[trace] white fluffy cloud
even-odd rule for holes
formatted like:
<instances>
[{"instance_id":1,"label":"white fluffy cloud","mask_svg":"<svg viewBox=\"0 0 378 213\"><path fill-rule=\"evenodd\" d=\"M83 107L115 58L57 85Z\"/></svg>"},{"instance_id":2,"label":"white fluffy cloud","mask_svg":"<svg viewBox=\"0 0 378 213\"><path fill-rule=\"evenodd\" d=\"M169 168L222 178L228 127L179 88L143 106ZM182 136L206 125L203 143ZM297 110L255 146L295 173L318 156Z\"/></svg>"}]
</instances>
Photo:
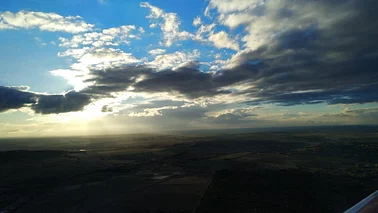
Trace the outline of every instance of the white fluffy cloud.
<instances>
[{"instance_id":1,"label":"white fluffy cloud","mask_svg":"<svg viewBox=\"0 0 378 213\"><path fill-rule=\"evenodd\" d=\"M21 11L14 13L7 11L5 12L0 12L0 29L22 29L20 28L28 29L32 29L37 28L43 31L50 31L54 32L58 31L72 33L79 33L89 31L91 31L94 26L93 24L89 24L82 20L81 16L70 16L64 17L55 13L52 13Z\"/></svg>"},{"instance_id":2,"label":"white fluffy cloud","mask_svg":"<svg viewBox=\"0 0 378 213\"><path fill-rule=\"evenodd\" d=\"M146 17L154 21L161 20L163 21L159 24L161 29L163 33L163 37L164 41L163 44L168 47L172 45L174 41L179 40L186 40L191 38L195 36L192 34L186 31L181 31L180 28L181 21L179 19L177 14L175 13L167 13L165 12L161 9L146 2L144 2L140 4L140 6L145 8L149 8L151 12L149 16ZM149 26L152 28L156 26L156 23L153 23Z\"/></svg>"},{"instance_id":3,"label":"white fluffy cloud","mask_svg":"<svg viewBox=\"0 0 378 213\"><path fill-rule=\"evenodd\" d=\"M209 16L209 11L212 9L217 9L218 13L226 13L243 11L254 8L265 3L265 0L210 0L210 2L208 6L205 11L205 15Z\"/></svg>"},{"instance_id":4,"label":"white fluffy cloud","mask_svg":"<svg viewBox=\"0 0 378 213\"><path fill-rule=\"evenodd\" d=\"M136 58L130 53L126 53L120 49L110 48L100 47L102 48L93 48L85 47L80 49L70 49L64 52L58 54L58 56L63 57L71 57L77 60L78 63L74 64L75 68L79 70L87 70L88 67L96 68L105 67L110 67L141 62L140 60Z\"/></svg>"},{"instance_id":5,"label":"white fluffy cloud","mask_svg":"<svg viewBox=\"0 0 378 213\"><path fill-rule=\"evenodd\" d=\"M61 37L59 39L61 42L60 46L67 47L76 48L80 46L92 46L96 47L109 46L117 46L121 44L129 44L131 38L135 38L135 35L131 34L132 31L136 30L136 26L132 25L119 26L121 27L111 28L105 29L100 32L92 32L81 34L75 35L70 39L65 38Z\"/></svg>"},{"instance_id":6,"label":"white fluffy cloud","mask_svg":"<svg viewBox=\"0 0 378 213\"><path fill-rule=\"evenodd\" d=\"M82 83L84 78L78 76L76 71L88 71L88 68L98 68L111 67L134 63L140 62L140 60L136 58L129 53L126 53L122 50L113 47L131 43L130 39L137 37L131 33L137 30L140 32L143 31L143 28L137 28L133 25L126 25L124 26L105 29L98 32L91 32L75 35L70 39L60 37L61 44L59 46L68 48L66 51L57 53L59 57L71 57L77 61L72 66L73 72L69 72L66 70L53 71L52 74L66 78L75 88L83 88L86 84ZM86 75L89 73L85 73L81 75Z\"/></svg>"},{"instance_id":7,"label":"white fluffy cloud","mask_svg":"<svg viewBox=\"0 0 378 213\"><path fill-rule=\"evenodd\" d=\"M195 35L194 39L197 41L203 42L211 44L212 43L215 47L219 49L224 48L232 49L236 51L240 50L239 49L239 45L238 42L234 39L231 38L227 32L223 31L222 31L215 33L214 30L217 24L213 23L212 24L206 25L201 25L198 29Z\"/></svg>"},{"instance_id":8,"label":"white fluffy cloud","mask_svg":"<svg viewBox=\"0 0 378 213\"><path fill-rule=\"evenodd\" d=\"M90 84L86 83L85 82L86 78L89 73L88 71L80 70L60 69L56 69L58 70L53 70L49 72L54 76L56 76L64 78L67 82L68 84L73 86L75 90L79 91L80 90L88 86Z\"/></svg>"},{"instance_id":9,"label":"white fluffy cloud","mask_svg":"<svg viewBox=\"0 0 378 213\"><path fill-rule=\"evenodd\" d=\"M145 8L149 8L151 12L149 16L147 16L147 18L154 19L155 19L159 18L163 16L164 12L163 10L157 7L152 5L147 2L142 2L140 5L140 6Z\"/></svg>"},{"instance_id":10,"label":"white fluffy cloud","mask_svg":"<svg viewBox=\"0 0 378 213\"><path fill-rule=\"evenodd\" d=\"M255 50L264 45L268 45L275 42L275 39L286 32L314 27L314 23L316 23L316 27L323 30L328 30L334 23L347 17L356 16L350 8L350 4L344 4L337 7L331 7L332 1L327 5L322 1L303 1L285 0L277 1L255 0L246 1L244 0L210 0L209 4L204 15L208 15L215 10L211 15L217 15L216 19L219 23L232 29L244 25L246 34L242 39L246 48L251 50Z\"/></svg>"},{"instance_id":11,"label":"white fluffy cloud","mask_svg":"<svg viewBox=\"0 0 378 213\"><path fill-rule=\"evenodd\" d=\"M92 51L83 55L79 60L81 63L90 65L95 64L105 63L118 62L124 64L135 63L140 61L137 59L129 53L126 53L119 49L107 48L98 48L100 49L95 49Z\"/></svg>"},{"instance_id":12,"label":"white fluffy cloud","mask_svg":"<svg viewBox=\"0 0 378 213\"><path fill-rule=\"evenodd\" d=\"M160 69L173 68L182 64L189 61L199 58L200 54L201 53L197 50L193 50L192 52L176 52L167 54L159 55L151 62L149 64Z\"/></svg>"},{"instance_id":13,"label":"white fluffy cloud","mask_svg":"<svg viewBox=\"0 0 378 213\"><path fill-rule=\"evenodd\" d=\"M154 55L160 55L165 53L166 51L167 50L163 49L157 48L159 49L153 49L148 52L149 54Z\"/></svg>"},{"instance_id":14,"label":"white fluffy cloud","mask_svg":"<svg viewBox=\"0 0 378 213\"><path fill-rule=\"evenodd\" d=\"M212 32L213 32L214 27L215 29L216 24L212 23L214 24L206 25L201 25L197 31L195 36L195 40L202 41L206 41L206 38L205 40L204 35L208 35L207 36Z\"/></svg>"},{"instance_id":15,"label":"white fluffy cloud","mask_svg":"<svg viewBox=\"0 0 378 213\"><path fill-rule=\"evenodd\" d=\"M193 20L193 25L196 26L198 26L202 24L201 18L198 16Z\"/></svg>"},{"instance_id":16,"label":"white fluffy cloud","mask_svg":"<svg viewBox=\"0 0 378 213\"><path fill-rule=\"evenodd\" d=\"M211 33L208 39L212 42L213 42L214 46L218 48L227 48L232 49L236 51L239 50L239 45L237 42L230 38L228 34L224 31L219 31L221 32L215 33L216 34Z\"/></svg>"},{"instance_id":17,"label":"white fluffy cloud","mask_svg":"<svg viewBox=\"0 0 378 213\"><path fill-rule=\"evenodd\" d=\"M226 26L231 27L229 28L233 29L243 24L245 24L249 23L255 19L255 17L249 13L247 12L243 13L235 13L224 15L220 17L220 22Z\"/></svg>"}]
</instances>

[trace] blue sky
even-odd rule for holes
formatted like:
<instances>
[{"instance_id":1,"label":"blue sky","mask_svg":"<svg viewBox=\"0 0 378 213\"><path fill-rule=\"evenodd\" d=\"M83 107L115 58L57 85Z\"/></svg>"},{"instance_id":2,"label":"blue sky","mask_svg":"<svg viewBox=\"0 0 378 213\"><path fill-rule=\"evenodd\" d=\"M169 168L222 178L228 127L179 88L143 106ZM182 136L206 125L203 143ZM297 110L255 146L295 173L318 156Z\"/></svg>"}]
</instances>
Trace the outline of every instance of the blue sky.
<instances>
[{"instance_id":1,"label":"blue sky","mask_svg":"<svg viewBox=\"0 0 378 213\"><path fill-rule=\"evenodd\" d=\"M105 133L160 132L165 130L262 127L275 126L360 124L377 124L378 116L377 98L378 81L377 72L378 42L375 42L376 28L374 8L378 5L373 1L362 3L356 0L317 1L227 0L158 0L146 2L138 1L104 0L58 1L22 0L17 1L6 0L0 2L0 62L2 66L0 81L0 130L5 137Z\"/></svg>"}]
</instances>

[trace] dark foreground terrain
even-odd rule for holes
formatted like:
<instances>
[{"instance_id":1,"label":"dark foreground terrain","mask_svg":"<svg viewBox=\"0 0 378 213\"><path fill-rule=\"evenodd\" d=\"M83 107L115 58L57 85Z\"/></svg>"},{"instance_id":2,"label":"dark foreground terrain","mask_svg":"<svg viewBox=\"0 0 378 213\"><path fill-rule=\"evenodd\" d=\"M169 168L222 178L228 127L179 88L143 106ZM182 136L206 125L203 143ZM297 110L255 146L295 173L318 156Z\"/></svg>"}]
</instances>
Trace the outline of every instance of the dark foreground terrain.
<instances>
[{"instance_id":1,"label":"dark foreground terrain","mask_svg":"<svg viewBox=\"0 0 378 213\"><path fill-rule=\"evenodd\" d=\"M373 192L378 189L378 131L371 127L368 131L354 130L336 131L322 130L306 131L302 130L281 132L222 134L210 136L146 135L132 135L27 139L0 139L0 212L177 212L342 212Z\"/></svg>"}]
</instances>

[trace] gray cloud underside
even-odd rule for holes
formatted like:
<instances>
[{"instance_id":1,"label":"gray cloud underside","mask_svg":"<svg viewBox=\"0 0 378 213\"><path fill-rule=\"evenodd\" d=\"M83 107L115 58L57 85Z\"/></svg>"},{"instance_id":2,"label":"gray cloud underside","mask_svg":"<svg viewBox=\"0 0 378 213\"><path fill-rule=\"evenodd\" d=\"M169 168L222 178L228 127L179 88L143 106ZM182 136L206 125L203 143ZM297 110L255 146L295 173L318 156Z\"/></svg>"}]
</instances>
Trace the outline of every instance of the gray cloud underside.
<instances>
[{"instance_id":1,"label":"gray cloud underside","mask_svg":"<svg viewBox=\"0 0 378 213\"><path fill-rule=\"evenodd\" d=\"M280 105L315 104L315 103L344 104L378 102L378 40L378 13L374 11L378 8L378 2L373 0L361 1L343 1L339 0L329 1L317 1L325 7L343 7L344 11L336 10L341 18L335 19L331 24L319 26L315 20L306 20L297 23L302 27L277 33L273 40L255 50L243 51L231 59L233 67L215 72L203 72L196 66L181 67L174 70L168 69L161 71L143 65L112 68L104 70L92 70L91 77L86 81L94 84L81 91L68 93L64 96L43 96L4 87L0 88L2 93L0 110L14 109L32 103L32 109L40 113L55 113L80 110L93 99L111 96L113 92L125 91L132 88L132 92L142 92L153 93L166 92L192 99L203 97L212 97L223 94L243 95L252 99L244 101L249 104L272 103ZM278 14L278 19L295 18L288 8L282 8L282 12ZM225 88L240 84L252 86L245 89L231 90ZM40 98L37 103L34 98Z\"/></svg>"},{"instance_id":2,"label":"gray cloud underside","mask_svg":"<svg viewBox=\"0 0 378 213\"><path fill-rule=\"evenodd\" d=\"M12 109L17 109L22 107L29 106L37 113L43 114L62 113L67 112L78 111L82 110L84 106L88 105L91 101L90 96L79 92L71 91L63 95L44 95L30 92L26 92L18 90L14 88L0 86L0 112Z\"/></svg>"},{"instance_id":3,"label":"gray cloud underside","mask_svg":"<svg viewBox=\"0 0 378 213\"><path fill-rule=\"evenodd\" d=\"M106 94L110 92L126 90L130 85L134 88L133 92L170 92L192 98L196 98L205 96L209 97L232 92L224 89L224 87L245 83L253 85L253 89L232 91L236 94L245 94L258 100L250 103L270 102L285 105L308 104L324 102L329 104L350 103L365 103L378 101L378 70L378 43L376 39L378 35L378 13L373 11L378 5L377 1L324 1L324 6L331 7L335 4L344 5L347 9L342 19L335 21L330 25L318 27L316 23L310 22L300 29L295 29L278 34L273 42L262 46L253 51L245 51L231 60L236 66L213 73L206 73L193 66L158 72L150 68L143 66L126 67L93 72L93 78L89 80L97 83L83 91L95 94ZM291 12L279 13L284 18L290 18ZM144 80L136 82L137 78L143 76Z\"/></svg>"},{"instance_id":4,"label":"gray cloud underside","mask_svg":"<svg viewBox=\"0 0 378 213\"><path fill-rule=\"evenodd\" d=\"M71 91L63 95L47 95L39 96L37 103L33 104L32 108L35 112L43 114L62 113L67 112L78 111L82 110L84 106L88 105L91 101L91 97L85 94L73 91Z\"/></svg>"},{"instance_id":5,"label":"gray cloud underside","mask_svg":"<svg viewBox=\"0 0 378 213\"><path fill-rule=\"evenodd\" d=\"M35 96L35 94L18 90L14 88L12 88L0 86L0 112L5 111L11 109L15 109L20 108L26 105L27 104L32 104L36 103L36 100L37 96Z\"/></svg>"}]
</instances>

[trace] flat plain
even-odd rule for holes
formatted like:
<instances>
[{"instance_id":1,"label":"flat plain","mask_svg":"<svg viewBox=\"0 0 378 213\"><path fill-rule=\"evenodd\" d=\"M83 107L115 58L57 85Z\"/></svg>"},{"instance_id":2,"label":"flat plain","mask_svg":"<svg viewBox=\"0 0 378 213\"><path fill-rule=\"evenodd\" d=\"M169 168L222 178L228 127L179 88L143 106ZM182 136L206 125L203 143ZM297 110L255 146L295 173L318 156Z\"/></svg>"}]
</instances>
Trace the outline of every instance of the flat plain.
<instances>
[{"instance_id":1,"label":"flat plain","mask_svg":"<svg viewBox=\"0 0 378 213\"><path fill-rule=\"evenodd\" d=\"M128 135L72 137L0 139L0 213L11 212L340 212L344 211L374 191L378 189L378 130L369 128L370 130L350 129L344 131L322 130L301 130L224 134L218 133L210 135L181 134L163 135L142 134Z\"/></svg>"}]
</instances>

